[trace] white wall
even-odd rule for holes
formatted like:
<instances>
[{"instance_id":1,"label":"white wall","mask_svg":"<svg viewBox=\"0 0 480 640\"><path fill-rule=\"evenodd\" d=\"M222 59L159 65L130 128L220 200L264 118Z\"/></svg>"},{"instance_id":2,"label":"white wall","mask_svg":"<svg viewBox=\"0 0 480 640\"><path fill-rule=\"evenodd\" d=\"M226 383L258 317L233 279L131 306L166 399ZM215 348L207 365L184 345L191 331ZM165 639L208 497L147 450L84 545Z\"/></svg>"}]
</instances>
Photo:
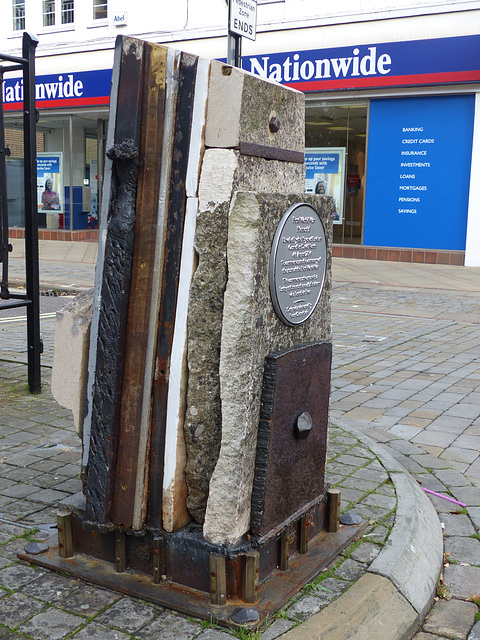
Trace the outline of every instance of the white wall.
<instances>
[{"instance_id":1,"label":"white wall","mask_svg":"<svg viewBox=\"0 0 480 640\"><path fill-rule=\"evenodd\" d=\"M171 2L159 0L109 0L109 17L105 20L93 20L92 0L75 0L75 25L59 25L46 28L42 26L42 0L25 0L26 16L26 30L38 36L40 42L37 52L38 56L59 53L112 47L117 34L135 35L158 42L182 41L200 38L222 37L226 35L228 10L226 0L175 0ZM338 0L334 3L327 3L316 0L259 1L257 32L263 33L273 30L286 30L303 27L382 20L412 15L426 15L478 8L478 2L465 0L402 0ZM22 32L13 32L12 0L2 0L2 19L0 23L0 52L11 52L20 48ZM113 15L124 10L127 14L127 25L118 27L113 25ZM60 0L57 0L57 16L59 24Z\"/></svg>"},{"instance_id":2,"label":"white wall","mask_svg":"<svg viewBox=\"0 0 480 640\"><path fill-rule=\"evenodd\" d=\"M478 177L480 174L480 93L477 92L475 106L475 119L472 150L472 157L470 185L468 214L467 223L467 232L465 262L465 266L480 267L480 184Z\"/></svg>"}]
</instances>

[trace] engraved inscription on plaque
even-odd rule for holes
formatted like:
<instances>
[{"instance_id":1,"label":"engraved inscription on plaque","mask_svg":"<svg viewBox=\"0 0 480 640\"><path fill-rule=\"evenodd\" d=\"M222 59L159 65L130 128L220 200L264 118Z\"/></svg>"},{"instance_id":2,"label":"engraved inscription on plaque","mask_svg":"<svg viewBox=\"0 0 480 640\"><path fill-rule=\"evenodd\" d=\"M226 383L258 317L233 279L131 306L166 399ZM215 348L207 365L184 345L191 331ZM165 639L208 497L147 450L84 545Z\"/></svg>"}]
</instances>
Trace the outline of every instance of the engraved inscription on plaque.
<instances>
[{"instance_id":1,"label":"engraved inscription on plaque","mask_svg":"<svg viewBox=\"0 0 480 640\"><path fill-rule=\"evenodd\" d=\"M290 326L300 325L308 319L314 311L322 293L326 269L326 244L324 227L318 214L313 207L305 203L298 203L289 208L284 215L276 231L272 245L270 261L270 293L276 313L284 323Z\"/></svg>"}]
</instances>

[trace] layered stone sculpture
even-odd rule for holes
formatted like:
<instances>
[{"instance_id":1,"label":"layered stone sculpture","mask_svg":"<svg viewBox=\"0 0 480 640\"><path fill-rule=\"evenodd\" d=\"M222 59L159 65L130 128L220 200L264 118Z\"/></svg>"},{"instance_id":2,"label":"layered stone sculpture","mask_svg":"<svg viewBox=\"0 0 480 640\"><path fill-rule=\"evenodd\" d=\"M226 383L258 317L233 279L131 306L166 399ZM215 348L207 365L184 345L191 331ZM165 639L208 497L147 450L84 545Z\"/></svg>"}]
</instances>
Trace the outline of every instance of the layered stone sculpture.
<instances>
[{"instance_id":1,"label":"layered stone sculpture","mask_svg":"<svg viewBox=\"0 0 480 640\"><path fill-rule=\"evenodd\" d=\"M99 246L88 357L84 339L81 343L80 397L86 399L83 429L86 506L73 516L74 537L80 551L114 562L118 573L127 567L153 574L155 585L171 580L201 591L210 590L212 603L223 604L227 594L255 603L259 581L275 570L277 537L288 534L289 544L306 554L308 530L316 534L322 529L330 360L330 270L333 202L328 197L304 194L304 95L216 61L211 61L127 37L118 39L113 80ZM304 321L289 324L277 311L271 299L271 250L282 219L299 203L316 210L317 229L295 224L289 252L321 242L325 252L307 267L323 270L319 295ZM303 484L288 476L288 455L281 464L283 486L297 487L283 506L273 499L276 463L264 448L279 452L279 437L294 451L297 474L304 456L311 478ZM278 364L278 388L265 383L265 362ZM293 275L303 284L316 280L300 260ZM288 561L288 544L283 541L280 566ZM290 368L299 385L287 391ZM266 414L265 393L276 399ZM282 396L290 398L282 424ZM259 422L264 456L257 453ZM242 587L237 576L250 575ZM295 284L286 289L295 298Z\"/></svg>"}]
</instances>

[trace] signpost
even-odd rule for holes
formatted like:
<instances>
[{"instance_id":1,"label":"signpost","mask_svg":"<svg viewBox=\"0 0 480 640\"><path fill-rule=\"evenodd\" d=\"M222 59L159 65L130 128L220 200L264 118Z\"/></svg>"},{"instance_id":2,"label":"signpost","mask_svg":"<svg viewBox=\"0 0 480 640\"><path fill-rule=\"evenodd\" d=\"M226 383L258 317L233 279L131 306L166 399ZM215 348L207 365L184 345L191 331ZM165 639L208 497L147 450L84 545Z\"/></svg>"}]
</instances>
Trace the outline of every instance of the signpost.
<instances>
[{"instance_id":1,"label":"signpost","mask_svg":"<svg viewBox=\"0 0 480 640\"><path fill-rule=\"evenodd\" d=\"M257 0L229 0L228 40L227 62L233 66L241 68L241 48L242 36L252 40L256 40L257 4Z\"/></svg>"}]
</instances>

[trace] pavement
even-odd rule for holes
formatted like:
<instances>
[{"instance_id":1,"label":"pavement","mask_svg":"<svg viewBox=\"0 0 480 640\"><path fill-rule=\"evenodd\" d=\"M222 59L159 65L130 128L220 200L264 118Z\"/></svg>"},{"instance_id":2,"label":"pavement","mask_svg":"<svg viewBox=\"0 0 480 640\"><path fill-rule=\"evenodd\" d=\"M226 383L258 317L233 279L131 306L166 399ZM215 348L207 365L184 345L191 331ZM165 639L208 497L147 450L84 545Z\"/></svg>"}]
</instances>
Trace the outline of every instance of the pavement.
<instances>
[{"instance_id":1,"label":"pavement","mask_svg":"<svg viewBox=\"0 0 480 640\"><path fill-rule=\"evenodd\" d=\"M334 345L327 480L342 491L342 511L353 511L369 522L360 539L344 551L318 578L308 585L256 635L240 629L236 637L291 640L363 638L433 640L440 638L480 640L480 535L480 268L368 261L339 258L333 261L332 309ZM49 537L59 503L79 490L80 447L69 412L52 400L49 385L53 339L54 314L46 312L40 320L46 353L42 357L43 392L33 397L26 390L25 321L15 316L0 319L0 638L47 640L67 638L134 639L227 640L233 633L207 621L201 621L19 561L17 555L29 540ZM96 244L41 241L40 246L40 275L44 295L61 296L93 286ZM15 241L9 264L12 287L24 284L22 241Z\"/></svg>"}]
</instances>

